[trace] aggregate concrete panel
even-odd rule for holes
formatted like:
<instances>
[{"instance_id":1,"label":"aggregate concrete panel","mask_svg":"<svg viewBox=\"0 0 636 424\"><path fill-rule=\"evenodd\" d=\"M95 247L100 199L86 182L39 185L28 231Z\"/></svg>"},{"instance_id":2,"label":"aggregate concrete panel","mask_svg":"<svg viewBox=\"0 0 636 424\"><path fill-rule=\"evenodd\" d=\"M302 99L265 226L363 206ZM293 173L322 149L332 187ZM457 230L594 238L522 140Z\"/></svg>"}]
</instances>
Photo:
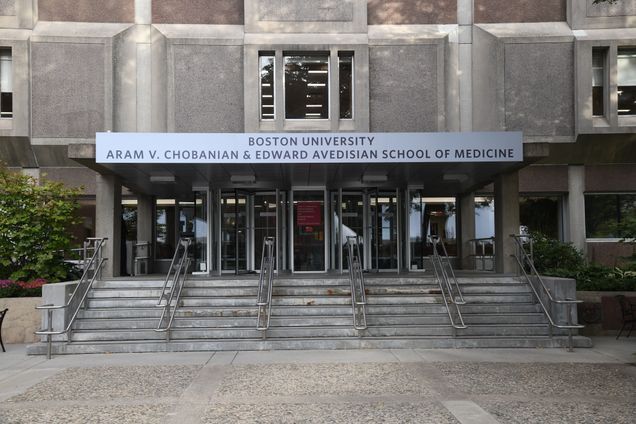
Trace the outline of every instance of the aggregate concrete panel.
<instances>
[{"instance_id":1,"label":"aggregate concrete panel","mask_svg":"<svg viewBox=\"0 0 636 424\"><path fill-rule=\"evenodd\" d=\"M524 136L570 136L574 134L574 47L572 43L531 43L527 44L505 44L505 96L506 130L514 130L523 131Z\"/></svg>"},{"instance_id":2,"label":"aggregate concrete panel","mask_svg":"<svg viewBox=\"0 0 636 424\"><path fill-rule=\"evenodd\" d=\"M519 191L522 193L532 193L567 192L568 188L568 169L566 165L532 165L519 170Z\"/></svg>"},{"instance_id":3,"label":"aggregate concrete panel","mask_svg":"<svg viewBox=\"0 0 636 424\"><path fill-rule=\"evenodd\" d=\"M34 137L60 138L93 138L96 132L105 130L105 56L107 52L104 44L56 43L33 42L31 47L32 53L32 132Z\"/></svg>"},{"instance_id":4,"label":"aggregate concrete panel","mask_svg":"<svg viewBox=\"0 0 636 424\"><path fill-rule=\"evenodd\" d=\"M596 165L586 166L585 177L585 188L586 192L608 192L617 191L636 192L636 166L629 164L613 164L611 165Z\"/></svg>"},{"instance_id":5,"label":"aggregate concrete panel","mask_svg":"<svg viewBox=\"0 0 636 424\"><path fill-rule=\"evenodd\" d=\"M506 0L474 0L475 23L502 23L525 22L553 22L566 21L567 15L567 0L541 0L539 6L537 0L518 0L514 1Z\"/></svg>"},{"instance_id":6,"label":"aggregate concrete panel","mask_svg":"<svg viewBox=\"0 0 636 424\"><path fill-rule=\"evenodd\" d=\"M175 94L174 95L175 131L182 132L242 132L244 128L244 119L243 106L244 102L243 87L243 46L177 45L173 45Z\"/></svg>"},{"instance_id":7,"label":"aggregate concrete panel","mask_svg":"<svg viewBox=\"0 0 636 424\"><path fill-rule=\"evenodd\" d=\"M432 132L440 130L438 122L438 113L443 112L439 110L437 99L440 94L438 88L438 45L397 45L395 46L371 46L369 60L370 119L372 132Z\"/></svg>"},{"instance_id":8,"label":"aggregate concrete panel","mask_svg":"<svg viewBox=\"0 0 636 424\"><path fill-rule=\"evenodd\" d=\"M340 21L345 22L352 21L354 15L353 4L353 0L260 0L258 3L257 14L257 19L261 21L290 22L294 22L298 21L307 22Z\"/></svg>"},{"instance_id":9,"label":"aggregate concrete panel","mask_svg":"<svg viewBox=\"0 0 636 424\"><path fill-rule=\"evenodd\" d=\"M96 7L95 1L91 0L40 0L38 3L38 18L42 21L94 22L134 22L134 0L100 0L99 7Z\"/></svg>"},{"instance_id":10,"label":"aggregate concrete panel","mask_svg":"<svg viewBox=\"0 0 636 424\"><path fill-rule=\"evenodd\" d=\"M11 402L34 401L44 402L49 401L66 401L80 399L89 400L105 400L125 397L136 398L142 397L153 398L177 396L189 386L201 367L194 365L154 365L152 366L121 366L81 368L69 368L32 387L23 393L8 400Z\"/></svg>"},{"instance_id":11,"label":"aggregate concrete panel","mask_svg":"<svg viewBox=\"0 0 636 424\"><path fill-rule=\"evenodd\" d=\"M0 16L15 16L16 14L16 0L0 0Z\"/></svg>"},{"instance_id":12,"label":"aggregate concrete panel","mask_svg":"<svg viewBox=\"0 0 636 424\"><path fill-rule=\"evenodd\" d=\"M152 19L153 23L177 24L199 24L218 25L223 24L242 25L244 20L244 0L216 0L212 2L208 0L190 0L186 2L182 0L153 0L152 5Z\"/></svg>"},{"instance_id":13,"label":"aggregate concrete panel","mask_svg":"<svg viewBox=\"0 0 636 424\"><path fill-rule=\"evenodd\" d=\"M630 1L620 1L614 4L606 3L594 4L594 0L586 0L587 17L604 17L627 16L636 16L636 2Z\"/></svg>"},{"instance_id":14,"label":"aggregate concrete panel","mask_svg":"<svg viewBox=\"0 0 636 424\"><path fill-rule=\"evenodd\" d=\"M389 404L383 401L362 404L356 403L295 403L263 404L254 403L232 404L215 404L208 408L200 422L210 424L222 422L226 423L265 424L286 424L303 423L310 424L333 423L361 423L378 422L394 424L416 423L421 424L449 424L460 423L443 406L436 402L397 402Z\"/></svg>"},{"instance_id":15,"label":"aggregate concrete panel","mask_svg":"<svg viewBox=\"0 0 636 424\"><path fill-rule=\"evenodd\" d=\"M403 24L452 24L457 23L457 0L368 0L368 21L369 25Z\"/></svg>"},{"instance_id":16,"label":"aggregate concrete panel","mask_svg":"<svg viewBox=\"0 0 636 424\"><path fill-rule=\"evenodd\" d=\"M218 390L219 394L227 396L306 396L319 395L329 392L339 396L352 395L415 395L429 397L436 394L426 379L422 377L423 370L421 365L404 363L400 364L376 363L339 363L334 364L266 364L234 366L226 375Z\"/></svg>"},{"instance_id":17,"label":"aggregate concrete panel","mask_svg":"<svg viewBox=\"0 0 636 424\"><path fill-rule=\"evenodd\" d=\"M160 422L165 415L171 408L171 404L157 404L150 403L138 405L73 405L69 406L49 405L45 408L40 405L28 408L0 409L0 422L8 424L46 424L57 423L72 424L99 423L140 424L155 424Z\"/></svg>"}]
</instances>

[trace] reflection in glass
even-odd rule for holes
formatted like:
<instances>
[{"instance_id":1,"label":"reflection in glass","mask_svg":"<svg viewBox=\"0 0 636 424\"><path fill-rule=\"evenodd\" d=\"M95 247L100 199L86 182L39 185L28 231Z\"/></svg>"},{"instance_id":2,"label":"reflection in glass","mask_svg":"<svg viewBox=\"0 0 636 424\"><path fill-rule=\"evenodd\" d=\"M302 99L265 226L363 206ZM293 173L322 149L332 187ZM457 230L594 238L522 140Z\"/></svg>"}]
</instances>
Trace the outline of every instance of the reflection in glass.
<instances>
[{"instance_id":1,"label":"reflection in glass","mask_svg":"<svg viewBox=\"0 0 636 424\"><path fill-rule=\"evenodd\" d=\"M373 229L372 234L372 264L373 268L378 270L387 269L391 270L398 268L398 248L397 244L398 230L397 226L398 222L397 197L395 193L384 193L380 192L376 196L372 196L370 201L372 225Z\"/></svg>"},{"instance_id":2,"label":"reflection in glass","mask_svg":"<svg viewBox=\"0 0 636 424\"><path fill-rule=\"evenodd\" d=\"M527 232L539 232L553 239L559 239L559 197L538 197L524 196L520 198L520 224L523 230Z\"/></svg>"},{"instance_id":3,"label":"reflection in glass","mask_svg":"<svg viewBox=\"0 0 636 424\"><path fill-rule=\"evenodd\" d=\"M605 114L604 107L606 72L606 56L607 48L599 48L595 47L593 50L593 62L592 75L593 79L592 83L593 89L592 93L593 113L594 116L602 116Z\"/></svg>"},{"instance_id":4,"label":"reflection in glass","mask_svg":"<svg viewBox=\"0 0 636 424\"><path fill-rule=\"evenodd\" d=\"M247 270L247 195L238 193L222 193L221 206L221 215L222 219L221 228L221 267L222 271L233 271L238 272Z\"/></svg>"},{"instance_id":5,"label":"reflection in glass","mask_svg":"<svg viewBox=\"0 0 636 424\"><path fill-rule=\"evenodd\" d=\"M195 253L195 258L194 271L199 272L208 272L207 257L208 229L207 214L207 193L203 191L197 191L195 194L194 215L195 217L194 221Z\"/></svg>"},{"instance_id":6,"label":"reflection in glass","mask_svg":"<svg viewBox=\"0 0 636 424\"><path fill-rule=\"evenodd\" d=\"M329 87L329 58L327 54L310 54L306 55L288 55L284 56L285 76L285 119L328 119Z\"/></svg>"},{"instance_id":7,"label":"reflection in glass","mask_svg":"<svg viewBox=\"0 0 636 424\"><path fill-rule=\"evenodd\" d=\"M174 199L157 199L155 211L155 259L170 259L173 257L176 244L175 235L175 221L176 207Z\"/></svg>"},{"instance_id":8,"label":"reflection in glass","mask_svg":"<svg viewBox=\"0 0 636 424\"><path fill-rule=\"evenodd\" d=\"M449 256L456 256L457 252L456 234L455 203L454 198L431 198L423 197L419 191L411 191L409 202L410 207L409 222L411 270L423 269L425 265L425 258L433 253L430 236L438 236L442 238L446 246Z\"/></svg>"},{"instance_id":9,"label":"reflection in glass","mask_svg":"<svg viewBox=\"0 0 636 424\"><path fill-rule=\"evenodd\" d=\"M340 107L340 119L353 119L353 52L340 52L338 56L339 62L339 85Z\"/></svg>"},{"instance_id":10,"label":"reflection in glass","mask_svg":"<svg viewBox=\"0 0 636 424\"><path fill-rule=\"evenodd\" d=\"M636 220L636 194L585 194L585 203L586 233L586 238L615 238L623 236L618 231L617 224L631 220Z\"/></svg>"},{"instance_id":11,"label":"reflection in glass","mask_svg":"<svg viewBox=\"0 0 636 424\"><path fill-rule=\"evenodd\" d=\"M636 47L619 47L617 60L618 76L618 115L636 115Z\"/></svg>"},{"instance_id":12,"label":"reflection in glass","mask_svg":"<svg viewBox=\"0 0 636 424\"><path fill-rule=\"evenodd\" d=\"M275 116L274 89L274 54L264 54L259 57L260 75L260 90L261 112L261 120L273 120Z\"/></svg>"}]
</instances>

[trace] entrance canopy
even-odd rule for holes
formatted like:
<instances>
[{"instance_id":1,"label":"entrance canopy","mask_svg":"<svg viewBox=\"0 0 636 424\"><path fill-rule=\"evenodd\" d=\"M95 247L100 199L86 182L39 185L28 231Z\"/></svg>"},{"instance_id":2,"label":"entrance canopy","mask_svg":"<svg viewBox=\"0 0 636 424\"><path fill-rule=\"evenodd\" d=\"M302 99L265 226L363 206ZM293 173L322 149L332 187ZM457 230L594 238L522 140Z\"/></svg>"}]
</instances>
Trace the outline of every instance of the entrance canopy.
<instances>
[{"instance_id":1,"label":"entrance canopy","mask_svg":"<svg viewBox=\"0 0 636 424\"><path fill-rule=\"evenodd\" d=\"M283 189L294 186L359 187L405 187L411 185L423 186L432 195L446 195L465 192L489 183L498 174L523 167L524 151L521 132L485 132L480 133L215 133L211 134L147 133L97 133L96 146L84 145L69 145L70 157L99 172L118 175L124 184L133 190L148 194L170 196L199 187L212 186L222 188L242 187Z\"/></svg>"}]
</instances>

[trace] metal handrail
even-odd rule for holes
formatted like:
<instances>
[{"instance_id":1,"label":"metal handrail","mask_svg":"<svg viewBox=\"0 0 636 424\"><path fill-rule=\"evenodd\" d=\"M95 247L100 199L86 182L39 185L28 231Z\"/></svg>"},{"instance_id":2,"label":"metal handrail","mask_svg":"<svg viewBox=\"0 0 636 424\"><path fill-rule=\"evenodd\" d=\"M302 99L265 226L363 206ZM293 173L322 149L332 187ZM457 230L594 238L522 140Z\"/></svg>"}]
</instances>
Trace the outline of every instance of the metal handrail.
<instances>
[{"instance_id":1,"label":"metal handrail","mask_svg":"<svg viewBox=\"0 0 636 424\"><path fill-rule=\"evenodd\" d=\"M85 267L82 275L67 303L63 305L58 305L48 304L35 307L38 310L47 310L48 329L44 330L35 331L35 335L47 335L47 359L51 359L52 343L52 335L58 335L67 334L67 343L71 343L72 333L72 326L81 309L90 290L96 279L101 276L101 269L104 263L107 259L102 257L102 249L108 238L88 238L84 245L87 250L87 244L92 244L93 254ZM57 331L53 331L53 326L52 319L54 310L68 309L73 307L73 311L69 321L64 329ZM93 266L93 272L89 280L89 274Z\"/></svg>"},{"instance_id":2,"label":"metal handrail","mask_svg":"<svg viewBox=\"0 0 636 424\"><path fill-rule=\"evenodd\" d=\"M472 244L474 253L470 255L472 256L474 261L473 266L477 270L477 260L481 259L482 266L482 270L487 271L494 271L496 267L495 266L495 237L486 237L484 238L477 238L468 240L468 243ZM486 255L485 252L485 247L488 243L492 246L493 252L492 256ZM486 259L490 258L492 262L492 269L486 269ZM480 256L477 252L479 245L481 252Z\"/></svg>"},{"instance_id":3,"label":"metal handrail","mask_svg":"<svg viewBox=\"0 0 636 424\"><path fill-rule=\"evenodd\" d=\"M166 333L166 341L170 341L170 332L175 315L179 304L181 293L186 281L188 268L191 260L188 254L189 247L192 242L192 238L182 238L179 241L164 283L158 302L156 306L163 308L157 327L154 331ZM167 292L168 282L171 282L170 289ZM161 325L167 317L167 322L165 326ZM174 308L171 308L174 302Z\"/></svg>"},{"instance_id":4,"label":"metal handrail","mask_svg":"<svg viewBox=\"0 0 636 424\"><path fill-rule=\"evenodd\" d=\"M527 239L532 240L532 236L528 235L519 235L511 234L510 236L516 243L517 248L514 256L528 284L534 293L543 311L549 322L550 328L550 335L552 338L552 328L568 329L568 350L572 351L573 347L572 340L572 330L585 328L579 324L572 323L572 309L575 305L583 302L582 300L568 299L555 299L550 291L545 284L541 276L537 270L532 259L525 249L523 244L522 239ZM568 310L567 314L568 318L568 325L556 324L549 310L542 300L533 282L532 276L540 283L539 287L547 297L550 303L567 305ZM531 275L525 270L527 265Z\"/></svg>"},{"instance_id":5,"label":"metal handrail","mask_svg":"<svg viewBox=\"0 0 636 424\"><path fill-rule=\"evenodd\" d=\"M257 300L258 311L256 329L263 332L263 338L267 337L265 331L269 328L271 315L272 298L273 288L273 281L275 257L275 237L264 237L261 260L261 269L260 273Z\"/></svg>"},{"instance_id":6,"label":"metal handrail","mask_svg":"<svg viewBox=\"0 0 636 424\"><path fill-rule=\"evenodd\" d=\"M356 330L363 330L367 328L366 315L366 303L365 282L360 258L359 243L359 237L357 236L347 236L348 264L352 303L353 325Z\"/></svg>"},{"instance_id":7,"label":"metal handrail","mask_svg":"<svg viewBox=\"0 0 636 424\"><path fill-rule=\"evenodd\" d=\"M441 246L443 255L437 255L440 256L440 263L445 264L450 272L451 279L456 289L459 299L455 298L455 304L462 305L466 303L464 299L463 295L453 268L444 242L442 238L438 236L432 236L433 246L434 251L437 252L437 245ZM449 280L448 275L445 268L442 265L442 271L447 281Z\"/></svg>"},{"instance_id":8,"label":"metal handrail","mask_svg":"<svg viewBox=\"0 0 636 424\"><path fill-rule=\"evenodd\" d=\"M437 237L434 236L430 238L433 242L433 257L431 261L433 266L433 270L435 274L436 280L440 288L442 296L453 331L453 336L456 336L455 329L466 329L467 327L463 319L459 305L465 303L462 296L461 304L453 296L453 291L446 272L440 255L437 249ZM458 323L455 322L451 309L450 304L454 305L455 312L458 318ZM457 286L460 295L459 286Z\"/></svg>"}]
</instances>

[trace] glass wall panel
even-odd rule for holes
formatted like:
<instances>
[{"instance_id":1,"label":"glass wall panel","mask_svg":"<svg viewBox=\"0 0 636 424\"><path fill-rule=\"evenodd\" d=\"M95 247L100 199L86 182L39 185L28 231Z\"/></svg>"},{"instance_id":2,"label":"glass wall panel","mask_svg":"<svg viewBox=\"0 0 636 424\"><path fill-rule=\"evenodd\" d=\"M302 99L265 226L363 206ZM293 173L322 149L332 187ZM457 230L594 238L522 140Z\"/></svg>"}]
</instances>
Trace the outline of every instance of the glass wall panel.
<instances>
[{"instance_id":1,"label":"glass wall panel","mask_svg":"<svg viewBox=\"0 0 636 424\"><path fill-rule=\"evenodd\" d=\"M208 205L207 193L203 191L195 191L194 218L195 246L194 253L195 255L194 272L207 272L209 269L207 261L208 233L208 228L209 228L207 219Z\"/></svg>"},{"instance_id":2,"label":"glass wall panel","mask_svg":"<svg viewBox=\"0 0 636 424\"><path fill-rule=\"evenodd\" d=\"M294 233L293 237L294 243L293 251L294 259L294 271L325 271L325 246L324 229L325 225L324 212L324 191L293 191L293 228Z\"/></svg>"},{"instance_id":3,"label":"glass wall panel","mask_svg":"<svg viewBox=\"0 0 636 424\"><path fill-rule=\"evenodd\" d=\"M176 203L174 199L157 199L155 211L155 248L154 250L156 259L172 259L176 245L175 237L176 233L175 229Z\"/></svg>"},{"instance_id":4,"label":"glass wall panel","mask_svg":"<svg viewBox=\"0 0 636 424\"><path fill-rule=\"evenodd\" d=\"M228 271L243 272L247 270L247 194L236 192L238 193L222 193L221 204L221 267L222 271Z\"/></svg>"},{"instance_id":5,"label":"glass wall panel","mask_svg":"<svg viewBox=\"0 0 636 424\"><path fill-rule=\"evenodd\" d=\"M276 193L254 193L254 255L255 269L259 270L261 266L263 243L265 237L276 237L277 221L277 212ZM277 238L276 243L281 242Z\"/></svg>"},{"instance_id":6,"label":"glass wall panel","mask_svg":"<svg viewBox=\"0 0 636 424\"><path fill-rule=\"evenodd\" d=\"M440 236L444 242L449 256L457 256L455 198L447 198L423 197L421 191L409 191L409 224L410 266L410 270L424 269L425 258L433 253L430 236Z\"/></svg>"},{"instance_id":7,"label":"glass wall panel","mask_svg":"<svg viewBox=\"0 0 636 424\"><path fill-rule=\"evenodd\" d=\"M329 119L329 71L329 55L325 54L303 54L285 55L284 59L285 73L285 119Z\"/></svg>"},{"instance_id":8,"label":"glass wall panel","mask_svg":"<svg viewBox=\"0 0 636 424\"><path fill-rule=\"evenodd\" d=\"M364 241L363 237L364 229L364 205L362 193L357 193L343 192L341 205L342 211L342 232L339 239L340 253L343 265L343 269L349 270L346 245L348 237L357 237L360 256L360 263L364 265ZM340 227L338 222L334 220L334 226Z\"/></svg>"},{"instance_id":9,"label":"glass wall panel","mask_svg":"<svg viewBox=\"0 0 636 424\"><path fill-rule=\"evenodd\" d=\"M494 199L491 197L475 197L475 238L490 238L495 236Z\"/></svg>"},{"instance_id":10,"label":"glass wall panel","mask_svg":"<svg viewBox=\"0 0 636 424\"><path fill-rule=\"evenodd\" d=\"M636 194L585 194L586 238L615 238L620 237L616 227L620 223L629 220L636 220Z\"/></svg>"},{"instance_id":11,"label":"glass wall panel","mask_svg":"<svg viewBox=\"0 0 636 424\"><path fill-rule=\"evenodd\" d=\"M370 196L370 215L372 230L371 250L372 254L372 267L377 270L396 270L398 267L398 201L396 192L379 192Z\"/></svg>"},{"instance_id":12,"label":"glass wall panel","mask_svg":"<svg viewBox=\"0 0 636 424\"><path fill-rule=\"evenodd\" d=\"M560 239L560 218L559 197L520 196L520 219L521 231L526 233L535 232L541 233L551 238L556 239Z\"/></svg>"}]
</instances>

